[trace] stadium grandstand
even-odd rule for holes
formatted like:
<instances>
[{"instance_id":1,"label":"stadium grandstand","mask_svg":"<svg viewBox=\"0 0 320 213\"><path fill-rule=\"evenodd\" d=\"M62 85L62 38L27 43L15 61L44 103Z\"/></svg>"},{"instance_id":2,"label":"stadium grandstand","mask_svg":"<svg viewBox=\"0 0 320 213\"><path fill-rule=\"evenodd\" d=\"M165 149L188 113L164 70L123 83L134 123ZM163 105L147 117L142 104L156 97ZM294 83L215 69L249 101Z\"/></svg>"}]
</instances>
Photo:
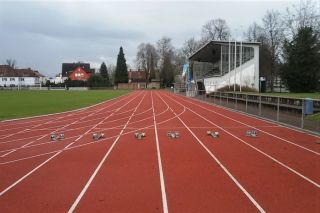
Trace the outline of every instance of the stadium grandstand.
<instances>
[{"instance_id":1,"label":"stadium grandstand","mask_svg":"<svg viewBox=\"0 0 320 213\"><path fill-rule=\"evenodd\" d=\"M212 40L206 44L189 57L189 64L188 69L184 69L183 74L186 80L187 85L186 90L192 93L192 90L204 90L208 93L216 91L220 88L227 86L232 88L236 88L235 85L239 85L241 90L242 87L250 87L259 90L259 42L254 42L224 41L216 41Z\"/></svg>"}]
</instances>

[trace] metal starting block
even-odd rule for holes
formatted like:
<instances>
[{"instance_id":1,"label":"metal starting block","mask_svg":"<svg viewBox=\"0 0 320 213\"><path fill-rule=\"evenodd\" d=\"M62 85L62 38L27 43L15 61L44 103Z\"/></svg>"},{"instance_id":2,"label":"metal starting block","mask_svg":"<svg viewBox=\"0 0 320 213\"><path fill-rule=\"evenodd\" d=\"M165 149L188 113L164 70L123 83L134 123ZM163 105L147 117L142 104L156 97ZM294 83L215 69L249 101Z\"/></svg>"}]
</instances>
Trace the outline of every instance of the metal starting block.
<instances>
[{"instance_id":1,"label":"metal starting block","mask_svg":"<svg viewBox=\"0 0 320 213\"><path fill-rule=\"evenodd\" d=\"M319 144L320 144L320 141L317 141L314 143Z\"/></svg>"},{"instance_id":2,"label":"metal starting block","mask_svg":"<svg viewBox=\"0 0 320 213\"><path fill-rule=\"evenodd\" d=\"M180 135L179 131L168 131L167 134L168 137L171 138L179 138L180 136Z\"/></svg>"},{"instance_id":3,"label":"metal starting block","mask_svg":"<svg viewBox=\"0 0 320 213\"><path fill-rule=\"evenodd\" d=\"M247 130L246 132L246 136L251 137L257 137L257 133L256 130Z\"/></svg>"},{"instance_id":4,"label":"metal starting block","mask_svg":"<svg viewBox=\"0 0 320 213\"><path fill-rule=\"evenodd\" d=\"M144 139L142 138L146 137L146 133L144 132L137 132L135 133L134 134L135 138L139 140Z\"/></svg>"},{"instance_id":5,"label":"metal starting block","mask_svg":"<svg viewBox=\"0 0 320 213\"><path fill-rule=\"evenodd\" d=\"M65 139L65 137L64 133L62 133L56 134L54 133L50 135L51 142L52 141L61 140Z\"/></svg>"},{"instance_id":6,"label":"metal starting block","mask_svg":"<svg viewBox=\"0 0 320 213\"><path fill-rule=\"evenodd\" d=\"M207 135L212 136L214 138L218 138L219 136L219 132L209 131L207 131Z\"/></svg>"},{"instance_id":7,"label":"metal starting block","mask_svg":"<svg viewBox=\"0 0 320 213\"><path fill-rule=\"evenodd\" d=\"M93 133L93 140L98 140L104 138L104 133Z\"/></svg>"}]
</instances>

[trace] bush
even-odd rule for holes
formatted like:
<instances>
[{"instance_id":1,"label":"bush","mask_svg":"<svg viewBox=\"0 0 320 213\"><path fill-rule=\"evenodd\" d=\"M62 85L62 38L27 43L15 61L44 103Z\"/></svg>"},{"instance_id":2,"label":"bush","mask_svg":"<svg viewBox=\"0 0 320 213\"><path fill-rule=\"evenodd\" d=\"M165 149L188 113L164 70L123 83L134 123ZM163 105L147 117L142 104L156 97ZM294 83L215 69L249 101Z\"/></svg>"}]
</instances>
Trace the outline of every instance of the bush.
<instances>
[{"instance_id":1,"label":"bush","mask_svg":"<svg viewBox=\"0 0 320 213\"><path fill-rule=\"evenodd\" d=\"M93 74L89 77L88 82L88 86L91 87L107 87L109 86L109 82L108 79L104 78L101 75Z\"/></svg>"}]
</instances>

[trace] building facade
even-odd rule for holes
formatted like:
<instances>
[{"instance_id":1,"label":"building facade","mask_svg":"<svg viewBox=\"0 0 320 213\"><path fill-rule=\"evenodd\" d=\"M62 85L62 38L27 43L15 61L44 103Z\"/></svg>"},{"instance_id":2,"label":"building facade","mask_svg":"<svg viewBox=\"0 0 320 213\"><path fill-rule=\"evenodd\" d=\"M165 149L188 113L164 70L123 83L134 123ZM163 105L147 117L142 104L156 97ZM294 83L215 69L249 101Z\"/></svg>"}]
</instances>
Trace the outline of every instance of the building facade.
<instances>
[{"instance_id":1,"label":"building facade","mask_svg":"<svg viewBox=\"0 0 320 213\"><path fill-rule=\"evenodd\" d=\"M88 73L92 73L92 75L95 71L95 70L90 68L90 64L88 63L76 62L78 63L62 63L62 73L61 71L62 78L67 77L65 78L69 77L70 73L74 71L75 69L79 67L86 71Z\"/></svg>"},{"instance_id":2,"label":"building facade","mask_svg":"<svg viewBox=\"0 0 320 213\"><path fill-rule=\"evenodd\" d=\"M76 67L73 71L69 73L69 78L72 80L76 80L87 81L91 74L91 72L85 71L82 67L78 66L80 67Z\"/></svg>"},{"instance_id":3,"label":"building facade","mask_svg":"<svg viewBox=\"0 0 320 213\"><path fill-rule=\"evenodd\" d=\"M3 87L21 87L38 86L45 81L45 76L41 74L37 71L31 70L30 68L26 69L14 69L8 65L0 65L0 86Z\"/></svg>"}]
</instances>

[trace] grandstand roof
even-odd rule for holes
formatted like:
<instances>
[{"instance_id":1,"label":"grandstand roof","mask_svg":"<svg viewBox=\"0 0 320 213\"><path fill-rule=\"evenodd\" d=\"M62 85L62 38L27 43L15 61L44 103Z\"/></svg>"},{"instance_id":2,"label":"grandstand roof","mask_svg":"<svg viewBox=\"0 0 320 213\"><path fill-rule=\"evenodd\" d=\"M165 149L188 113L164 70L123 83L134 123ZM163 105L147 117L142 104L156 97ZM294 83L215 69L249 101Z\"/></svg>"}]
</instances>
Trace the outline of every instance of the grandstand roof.
<instances>
[{"instance_id":1,"label":"grandstand roof","mask_svg":"<svg viewBox=\"0 0 320 213\"><path fill-rule=\"evenodd\" d=\"M190 62L191 61L208 62L213 63L219 60L220 58L221 50L220 46L224 44L224 45L229 44L229 41L225 41L211 40L203 46L193 54L189 57ZM243 45L260 45L260 42L242 42L242 46ZM230 41L231 46L232 45L236 42L238 45L239 43L240 45L241 41Z\"/></svg>"}]
</instances>

